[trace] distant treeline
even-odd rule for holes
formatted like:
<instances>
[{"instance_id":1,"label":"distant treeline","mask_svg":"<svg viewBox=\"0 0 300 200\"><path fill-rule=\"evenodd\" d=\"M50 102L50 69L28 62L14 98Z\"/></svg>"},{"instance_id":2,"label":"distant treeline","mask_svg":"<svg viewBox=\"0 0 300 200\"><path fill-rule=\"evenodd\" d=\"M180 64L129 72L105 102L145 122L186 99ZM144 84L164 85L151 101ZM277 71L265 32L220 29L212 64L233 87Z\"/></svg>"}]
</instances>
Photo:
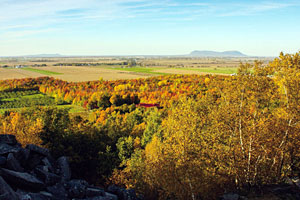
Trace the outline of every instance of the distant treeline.
<instances>
[{"instance_id":1,"label":"distant treeline","mask_svg":"<svg viewBox=\"0 0 300 200\"><path fill-rule=\"evenodd\" d=\"M48 65L46 64L35 64L33 65L17 65L15 66L3 65L1 66L0 64L0 68L16 67L45 67Z\"/></svg>"},{"instance_id":2,"label":"distant treeline","mask_svg":"<svg viewBox=\"0 0 300 200\"><path fill-rule=\"evenodd\" d=\"M34 67L43 67L48 65L46 64L35 64L30 66Z\"/></svg>"},{"instance_id":3,"label":"distant treeline","mask_svg":"<svg viewBox=\"0 0 300 200\"><path fill-rule=\"evenodd\" d=\"M52 66L92 66L107 65L128 65L128 62L122 62L118 63L57 63Z\"/></svg>"}]
</instances>

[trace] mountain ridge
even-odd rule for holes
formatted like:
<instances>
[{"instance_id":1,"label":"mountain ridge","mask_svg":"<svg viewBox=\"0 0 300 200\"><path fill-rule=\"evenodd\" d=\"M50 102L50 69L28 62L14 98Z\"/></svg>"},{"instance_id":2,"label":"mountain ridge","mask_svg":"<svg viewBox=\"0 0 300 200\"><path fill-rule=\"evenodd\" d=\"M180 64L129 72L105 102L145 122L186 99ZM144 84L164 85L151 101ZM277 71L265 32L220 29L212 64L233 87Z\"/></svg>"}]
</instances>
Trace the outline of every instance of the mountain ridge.
<instances>
[{"instance_id":1,"label":"mountain ridge","mask_svg":"<svg viewBox=\"0 0 300 200\"><path fill-rule=\"evenodd\" d=\"M239 51L234 50L232 51L226 51L220 52L216 51L200 50L195 50L188 54L188 56L199 57L248 57L248 56L244 54Z\"/></svg>"},{"instance_id":2,"label":"mountain ridge","mask_svg":"<svg viewBox=\"0 0 300 200\"><path fill-rule=\"evenodd\" d=\"M53 57L65 57L62 55L57 53L55 54L40 54L30 55L26 55L23 57L28 57L41 58L45 58L50 57L48 58Z\"/></svg>"},{"instance_id":3,"label":"mountain ridge","mask_svg":"<svg viewBox=\"0 0 300 200\"><path fill-rule=\"evenodd\" d=\"M226 51L220 52L216 51L200 50L194 50L188 54L176 55L128 55L84 55L86 56L80 55L63 55L58 53L52 54L38 54L30 55L10 56L0 56L0 58L7 57L16 57L35 58L50 58L69 57L91 57L104 56L123 57L134 57L138 56L153 57L159 56L160 57L251 57L249 56L244 54L239 51L234 50L230 51Z\"/></svg>"}]
</instances>

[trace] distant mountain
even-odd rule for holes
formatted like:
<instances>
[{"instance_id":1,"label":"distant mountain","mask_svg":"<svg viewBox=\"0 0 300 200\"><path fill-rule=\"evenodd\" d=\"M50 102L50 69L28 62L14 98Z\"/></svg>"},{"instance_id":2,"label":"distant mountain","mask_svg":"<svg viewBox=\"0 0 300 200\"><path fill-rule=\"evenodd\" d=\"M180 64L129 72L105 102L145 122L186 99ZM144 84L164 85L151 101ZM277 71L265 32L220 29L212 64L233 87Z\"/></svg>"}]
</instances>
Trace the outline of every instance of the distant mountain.
<instances>
[{"instance_id":1,"label":"distant mountain","mask_svg":"<svg viewBox=\"0 0 300 200\"><path fill-rule=\"evenodd\" d=\"M59 54L39 54L35 55L27 55L23 57L41 58L45 58L58 57L63 57L63 55Z\"/></svg>"},{"instance_id":2,"label":"distant mountain","mask_svg":"<svg viewBox=\"0 0 300 200\"><path fill-rule=\"evenodd\" d=\"M192 51L188 56L197 57L246 57L248 56L238 51L226 51L222 52L210 51L202 51L194 50L196 51Z\"/></svg>"}]
</instances>

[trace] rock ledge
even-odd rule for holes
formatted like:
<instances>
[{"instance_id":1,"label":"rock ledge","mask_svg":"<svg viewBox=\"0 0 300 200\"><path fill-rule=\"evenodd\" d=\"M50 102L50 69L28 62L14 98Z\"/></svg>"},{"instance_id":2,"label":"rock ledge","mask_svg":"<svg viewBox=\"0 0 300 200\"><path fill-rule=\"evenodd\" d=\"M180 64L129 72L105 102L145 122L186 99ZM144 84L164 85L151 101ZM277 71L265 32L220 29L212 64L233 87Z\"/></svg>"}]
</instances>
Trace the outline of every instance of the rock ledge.
<instances>
[{"instance_id":1,"label":"rock ledge","mask_svg":"<svg viewBox=\"0 0 300 200\"><path fill-rule=\"evenodd\" d=\"M71 179L71 171L69 167L68 159L64 156L54 160L47 149L31 144L23 148L21 146L17 141L14 135L4 134L0 134L0 200L66 200L70 199L83 200L139 200L133 190L128 190L114 186L109 187L108 192L103 189L93 186L82 180Z\"/></svg>"}]
</instances>

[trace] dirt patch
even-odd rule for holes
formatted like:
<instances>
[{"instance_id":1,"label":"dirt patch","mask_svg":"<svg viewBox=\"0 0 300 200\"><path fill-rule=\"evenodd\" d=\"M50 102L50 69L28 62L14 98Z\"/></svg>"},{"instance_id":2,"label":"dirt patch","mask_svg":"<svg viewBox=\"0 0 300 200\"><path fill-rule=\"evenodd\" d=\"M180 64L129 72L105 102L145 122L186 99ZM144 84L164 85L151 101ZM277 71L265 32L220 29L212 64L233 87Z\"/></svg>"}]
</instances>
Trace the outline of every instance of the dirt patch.
<instances>
[{"instance_id":1,"label":"dirt patch","mask_svg":"<svg viewBox=\"0 0 300 200\"><path fill-rule=\"evenodd\" d=\"M35 72L27 71L20 69L8 69L0 68L0 80L14 79L29 78L34 78L44 76L46 76Z\"/></svg>"}]
</instances>

